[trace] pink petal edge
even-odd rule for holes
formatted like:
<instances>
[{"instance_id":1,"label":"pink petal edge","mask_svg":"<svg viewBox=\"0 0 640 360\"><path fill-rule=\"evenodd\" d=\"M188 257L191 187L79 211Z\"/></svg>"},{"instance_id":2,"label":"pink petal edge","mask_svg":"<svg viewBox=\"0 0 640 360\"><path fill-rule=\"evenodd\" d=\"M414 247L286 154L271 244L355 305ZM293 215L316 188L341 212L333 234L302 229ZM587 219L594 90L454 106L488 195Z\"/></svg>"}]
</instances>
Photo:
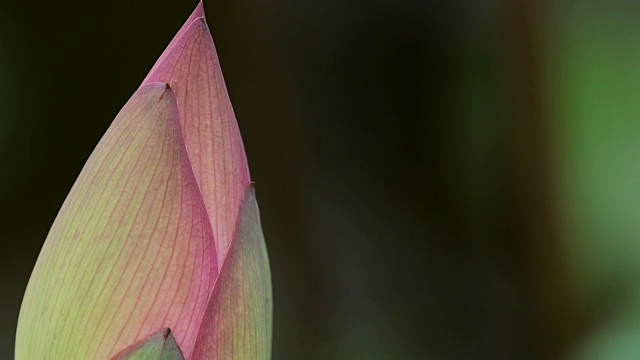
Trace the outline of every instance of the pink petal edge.
<instances>
[{"instance_id":1,"label":"pink petal edge","mask_svg":"<svg viewBox=\"0 0 640 360\"><path fill-rule=\"evenodd\" d=\"M213 40L205 20L202 2L200 3L158 60L143 83L152 82L163 82L170 83L176 94L185 141L188 153L209 214L215 240L219 267L223 262L232 239L236 219L246 188L251 184L247 160L238 125L225 84Z\"/></svg>"}]
</instances>

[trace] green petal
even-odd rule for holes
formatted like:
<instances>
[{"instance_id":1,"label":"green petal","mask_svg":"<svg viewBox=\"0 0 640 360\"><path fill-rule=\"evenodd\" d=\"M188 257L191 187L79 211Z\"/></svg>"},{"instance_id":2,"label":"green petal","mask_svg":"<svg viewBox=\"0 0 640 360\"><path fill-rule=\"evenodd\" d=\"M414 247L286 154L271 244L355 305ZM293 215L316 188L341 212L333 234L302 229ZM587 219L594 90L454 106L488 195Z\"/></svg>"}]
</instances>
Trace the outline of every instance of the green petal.
<instances>
[{"instance_id":1,"label":"green petal","mask_svg":"<svg viewBox=\"0 0 640 360\"><path fill-rule=\"evenodd\" d=\"M112 360L185 360L169 328L166 328L151 336L147 339L127 349L120 354L114 357Z\"/></svg>"},{"instance_id":2,"label":"green petal","mask_svg":"<svg viewBox=\"0 0 640 360\"><path fill-rule=\"evenodd\" d=\"M269 267L266 249L261 227L259 212L252 185L247 191L237 224L235 238L223 265L199 332L193 355L191 360L268 360L271 355L272 308L272 293Z\"/></svg>"}]
</instances>

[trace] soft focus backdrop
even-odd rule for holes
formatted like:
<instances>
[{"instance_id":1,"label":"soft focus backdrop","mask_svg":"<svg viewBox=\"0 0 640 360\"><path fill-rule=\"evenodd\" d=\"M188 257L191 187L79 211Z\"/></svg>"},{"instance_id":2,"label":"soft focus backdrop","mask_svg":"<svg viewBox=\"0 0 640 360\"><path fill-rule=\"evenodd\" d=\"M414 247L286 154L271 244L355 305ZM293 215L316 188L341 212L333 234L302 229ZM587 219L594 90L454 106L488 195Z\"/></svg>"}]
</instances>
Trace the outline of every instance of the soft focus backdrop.
<instances>
[{"instance_id":1,"label":"soft focus backdrop","mask_svg":"<svg viewBox=\"0 0 640 360\"><path fill-rule=\"evenodd\" d=\"M511 0L205 0L205 9L243 136L257 192L272 269L275 301L274 360L531 359L640 359L640 3L620 0L529 1ZM0 0L0 327L0 359L11 359L20 300L48 229L89 154L115 116L195 6L195 0L27 1Z\"/></svg>"}]
</instances>

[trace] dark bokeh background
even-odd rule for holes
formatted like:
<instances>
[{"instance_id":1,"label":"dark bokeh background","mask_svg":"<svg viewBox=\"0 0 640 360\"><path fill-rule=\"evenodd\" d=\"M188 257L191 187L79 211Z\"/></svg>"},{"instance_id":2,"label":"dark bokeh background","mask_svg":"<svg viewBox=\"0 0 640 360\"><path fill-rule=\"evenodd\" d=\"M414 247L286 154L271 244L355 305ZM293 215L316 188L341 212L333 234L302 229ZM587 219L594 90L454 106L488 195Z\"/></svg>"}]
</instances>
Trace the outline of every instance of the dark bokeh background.
<instances>
[{"instance_id":1,"label":"dark bokeh background","mask_svg":"<svg viewBox=\"0 0 640 360\"><path fill-rule=\"evenodd\" d=\"M640 71L640 7L621 1L569 1L557 3L489 0L255 0L205 1L207 16L245 143L260 204L272 269L275 302L274 359L558 359L631 359L640 353L640 292L632 279L640 273L639 218L640 178L637 169L640 139L639 81ZM52 221L89 154L110 123L196 4L188 0L86 1L0 1L0 315L0 359L12 359L14 335L23 290Z\"/></svg>"}]
</instances>

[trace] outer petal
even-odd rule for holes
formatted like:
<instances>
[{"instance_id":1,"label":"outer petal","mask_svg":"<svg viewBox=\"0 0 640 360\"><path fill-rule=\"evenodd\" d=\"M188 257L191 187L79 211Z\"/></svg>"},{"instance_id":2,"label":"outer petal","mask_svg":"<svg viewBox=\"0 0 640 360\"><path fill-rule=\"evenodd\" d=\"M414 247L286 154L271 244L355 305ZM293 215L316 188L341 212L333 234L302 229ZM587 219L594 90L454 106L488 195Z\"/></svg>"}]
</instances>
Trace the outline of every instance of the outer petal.
<instances>
[{"instance_id":1,"label":"outer petal","mask_svg":"<svg viewBox=\"0 0 640 360\"><path fill-rule=\"evenodd\" d=\"M16 359L106 359L132 344L165 327L174 328L174 335L185 356L190 355L195 337L217 269L213 238L205 207L188 158L182 137L174 94L165 84L154 83L141 87L119 114L92 154L66 200L47 238L32 275L22 305L16 338Z\"/></svg>"},{"instance_id":2,"label":"outer petal","mask_svg":"<svg viewBox=\"0 0 640 360\"><path fill-rule=\"evenodd\" d=\"M202 2L154 66L144 83L155 81L170 83L175 91L179 107L181 123L189 156L209 213L217 246L218 263L219 267L225 257L233 234L235 222L246 189L250 182L249 172L245 153L239 130L226 88L213 41L207 25L203 17Z\"/></svg>"},{"instance_id":3,"label":"outer petal","mask_svg":"<svg viewBox=\"0 0 640 360\"><path fill-rule=\"evenodd\" d=\"M260 223L259 212L253 188L251 186L247 191L238 222L235 239L223 266L209 303L191 360L269 360L271 355L272 310L270 273L266 249Z\"/></svg>"}]
</instances>

